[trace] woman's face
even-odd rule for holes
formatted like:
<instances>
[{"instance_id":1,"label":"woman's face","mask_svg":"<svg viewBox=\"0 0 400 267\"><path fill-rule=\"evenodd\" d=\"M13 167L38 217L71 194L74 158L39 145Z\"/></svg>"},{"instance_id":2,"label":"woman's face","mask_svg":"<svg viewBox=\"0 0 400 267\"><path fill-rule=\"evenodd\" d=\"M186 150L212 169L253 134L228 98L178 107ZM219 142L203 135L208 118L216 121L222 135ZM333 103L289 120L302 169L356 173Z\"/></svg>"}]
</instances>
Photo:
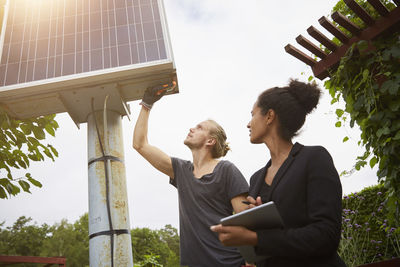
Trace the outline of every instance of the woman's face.
<instances>
[{"instance_id":1,"label":"woman's face","mask_svg":"<svg viewBox=\"0 0 400 267\"><path fill-rule=\"evenodd\" d=\"M255 144L264 143L265 138L268 134L268 128L269 130L268 123L268 117L266 113L266 115L263 115L259 106L258 108L257 101L253 106L253 108L251 112L252 117L250 121L247 126L249 130L250 142Z\"/></svg>"}]
</instances>

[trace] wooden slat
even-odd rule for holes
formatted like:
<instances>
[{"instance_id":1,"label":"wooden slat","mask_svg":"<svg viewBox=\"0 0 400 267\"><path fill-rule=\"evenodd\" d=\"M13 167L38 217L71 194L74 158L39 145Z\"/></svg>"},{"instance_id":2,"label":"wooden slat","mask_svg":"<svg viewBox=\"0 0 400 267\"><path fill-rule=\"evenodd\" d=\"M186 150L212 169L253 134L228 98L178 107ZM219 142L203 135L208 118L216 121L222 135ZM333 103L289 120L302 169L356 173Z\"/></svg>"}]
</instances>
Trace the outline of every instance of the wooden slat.
<instances>
[{"instance_id":1,"label":"wooden slat","mask_svg":"<svg viewBox=\"0 0 400 267\"><path fill-rule=\"evenodd\" d=\"M303 62L308 65L312 67L313 66L316 64L316 61L312 58L304 53L293 46L289 44L285 46L285 51Z\"/></svg>"},{"instance_id":2,"label":"wooden slat","mask_svg":"<svg viewBox=\"0 0 400 267\"><path fill-rule=\"evenodd\" d=\"M358 17L359 17L369 26L373 25L375 22L373 18L357 3L356 4L355 0L344 0L345 4L352 10L356 13Z\"/></svg>"},{"instance_id":3,"label":"wooden slat","mask_svg":"<svg viewBox=\"0 0 400 267\"><path fill-rule=\"evenodd\" d=\"M322 34L319 30L312 26L310 26L307 30L308 34L311 36L331 51L335 51L338 47L335 43L332 42L329 38Z\"/></svg>"},{"instance_id":4,"label":"wooden slat","mask_svg":"<svg viewBox=\"0 0 400 267\"><path fill-rule=\"evenodd\" d=\"M339 12L334 12L331 16L333 20L343 27L349 31L354 35L358 35L361 31L361 29L356 25L352 22L346 17Z\"/></svg>"},{"instance_id":5,"label":"wooden slat","mask_svg":"<svg viewBox=\"0 0 400 267\"><path fill-rule=\"evenodd\" d=\"M296 39L297 42L312 53L318 57L322 59L326 58L327 54L325 52L315 45L310 41L303 36L301 35L299 35Z\"/></svg>"},{"instance_id":6,"label":"wooden slat","mask_svg":"<svg viewBox=\"0 0 400 267\"><path fill-rule=\"evenodd\" d=\"M328 55L325 59L321 60L315 64L312 68L314 75L318 78L322 80L328 76L328 70L335 69L338 65L342 56L344 56L348 49L352 44L361 40L367 40L369 41L374 39L381 35L381 34L391 32L391 31L398 32L400 28L400 7L393 9L387 17L383 17L377 20L375 24L365 29L361 32L359 36L355 36L347 43L341 46L334 52Z\"/></svg>"},{"instance_id":7,"label":"wooden slat","mask_svg":"<svg viewBox=\"0 0 400 267\"><path fill-rule=\"evenodd\" d=\"M67 262L65 257L47 257L27 256L16 256L0 255L0 263L43 263L56 264L63 265Z\"/></svg>"},{"instance_id":8,"label":"wooden slat","mask_svg":"<svg viewBox=\"0 0 400 267\"><path fill-rule=\"evenodd\" d=\"M379 1L381 0L367 0L371 5L380 15L384 17L389 15L389 10Z\"/></svg>"},{"instance_id":9,"label":"wooden slat","mask_svg":"<svg viewBox=\"0 0 400 267\"><path fill-rule=\"evenodd\" d=\"M338 29L337 29L335 25L331 22L324 16L318 20L321 26L322 26L333 35L337 38L343 43L347 43L350 39L347 35Z\"/></svg>"}]
</instances>

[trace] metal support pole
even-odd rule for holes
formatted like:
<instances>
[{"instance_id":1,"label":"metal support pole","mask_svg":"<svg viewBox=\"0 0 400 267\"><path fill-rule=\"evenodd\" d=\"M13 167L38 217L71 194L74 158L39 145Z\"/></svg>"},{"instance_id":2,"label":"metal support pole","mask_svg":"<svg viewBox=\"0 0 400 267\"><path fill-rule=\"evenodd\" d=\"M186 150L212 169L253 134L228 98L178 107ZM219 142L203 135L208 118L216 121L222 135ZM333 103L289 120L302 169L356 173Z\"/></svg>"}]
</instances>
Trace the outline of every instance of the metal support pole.
<instances>
[{"instance_id":1,"label":"metal support pole","mask_svg":"<svg viewBox=\"0 0 400 267\"><path fill-rule=\"evenodd\" d=\"M89 255L91 267L118 267L133 266L129 216L127 195L122 132L122 118L120 114L114 111L109 110L105 111L101 110L88 115L88 154L89 164L88 168L89 188ZM98 137L99 132L101 144ZM96 128L97 123L98 132Z\"/></svg>"}]
</instances>

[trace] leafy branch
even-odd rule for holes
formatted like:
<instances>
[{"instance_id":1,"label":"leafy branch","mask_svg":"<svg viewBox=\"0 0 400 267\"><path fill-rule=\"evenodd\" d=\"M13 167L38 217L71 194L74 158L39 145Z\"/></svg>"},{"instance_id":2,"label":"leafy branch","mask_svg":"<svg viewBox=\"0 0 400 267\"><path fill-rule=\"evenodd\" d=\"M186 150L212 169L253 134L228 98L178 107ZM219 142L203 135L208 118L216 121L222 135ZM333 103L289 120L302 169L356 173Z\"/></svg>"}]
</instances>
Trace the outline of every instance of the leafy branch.
<instances>
[{"instance_id":1,"label":"leafy branch","mask_svg":"<svg viewBox=\"0 0 400 267\"><path fill-rule=\"evenodd\" d=\"M31 185L38 187L42 187L41 183L32 177L30 173L26 173L24 177L13 178L12 169L28 169L31 161L44 161L46 156L54 161L58 154L57 150L50 144L45 145L41 142L46 138L46 133L55 136L55 130L59 127L57 122L54 120L55 115L42 116L37 118L31 119L19 120L11 118L7 113L0 109L0 198L6 198L17 195L22 190L29 193Z\"/></svg>"}]
</instances>

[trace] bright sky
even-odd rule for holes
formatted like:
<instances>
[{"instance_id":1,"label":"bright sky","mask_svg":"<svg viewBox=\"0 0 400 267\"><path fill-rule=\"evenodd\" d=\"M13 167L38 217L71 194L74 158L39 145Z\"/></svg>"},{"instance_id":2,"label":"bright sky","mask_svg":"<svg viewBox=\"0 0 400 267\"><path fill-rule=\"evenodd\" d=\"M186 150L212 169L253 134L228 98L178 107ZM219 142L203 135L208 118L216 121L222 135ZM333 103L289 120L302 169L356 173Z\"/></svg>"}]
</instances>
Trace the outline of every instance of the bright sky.
<instances>
[{"instance_id":1,"label":"bright sky","mask_svg":"<svg viewBox=\"0 0 400 267\"><path fill-rule=\"evenodd\" d=\"M189 128L208 118L214 119L225 128L232 150L225 158L235 163L247 179L257 170L265 165L270 156L265 145L250 145L247 126L250 117L250 111L258 95L267 88L285 85L290 77L306 81L311 73L310 68L284 51L284 46L289 43L299 48L294 39L300 34L310 38L305 30L312 25L329 36L317 22L320 17L328 14L338 0L284 0L276 1L254 0L164 0L170 35L181 93L161 99L152 109L149 127L149 141L170 155L191 160L191 152L182 144ZM64 218L72 223L88 210L87 137L87 126L83 123L79 131L67 114L60 114L56 118L60 126L55 138L47 138L58 150L60 155L54 163L50 160L32 165L28 171L44 185L41 189L32 188L32 194L24 193L7 200L0 200L0 222L4 221L11 226L20 215L28 216L38 223L54 224ZM169 184L169 178L152 168L132 147L133 130L140 107L137 101L130 103L132 113L129 121L127 117L123 117L123 128L127 186L131 227L149 227L155 229L170 224L178 228L178 203L176 189ZM352 168L356 157L363 152L357 145L359 133L357 129L335 128L335 106L330 106L330 98L326 89L317 109L308 117L300 135L294 140L306 145L322 145L330 151L339 173ZM358 191L367 186L377 183L376 170L365 169L341 180L344 194ZM341 143L346 134L351 138L347 143Z\"/></svg>"}]
</instances>

